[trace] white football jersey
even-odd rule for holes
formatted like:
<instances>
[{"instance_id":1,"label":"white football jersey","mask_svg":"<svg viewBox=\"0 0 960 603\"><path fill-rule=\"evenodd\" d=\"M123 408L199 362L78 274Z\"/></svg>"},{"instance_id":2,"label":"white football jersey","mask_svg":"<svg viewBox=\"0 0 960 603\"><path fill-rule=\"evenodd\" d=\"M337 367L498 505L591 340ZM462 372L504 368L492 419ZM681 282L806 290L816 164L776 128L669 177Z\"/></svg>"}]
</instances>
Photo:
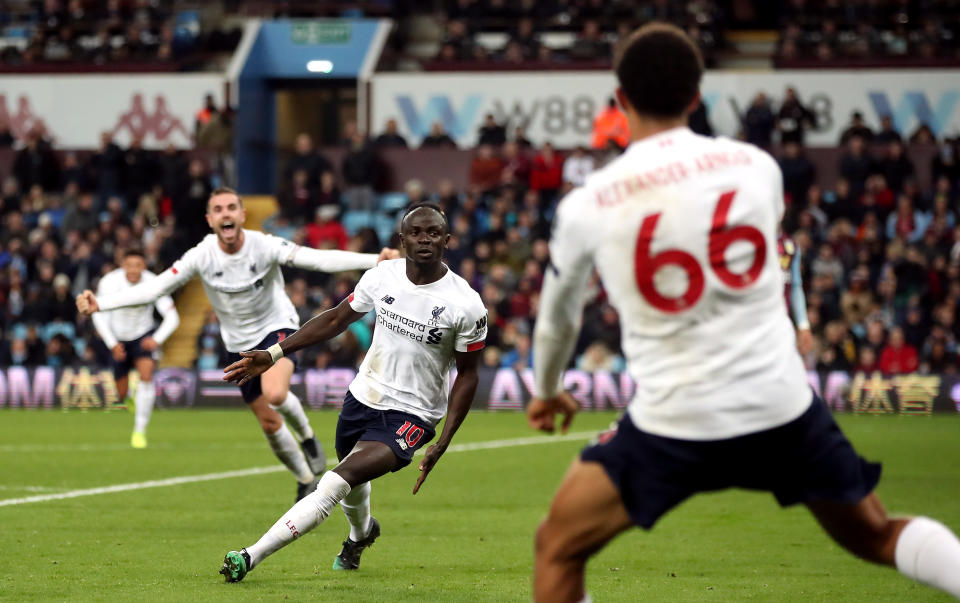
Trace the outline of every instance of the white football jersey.
<instances>
[{"instance_id":1,"label":"white football jersey","mask_svg":"<svg viewBox=\"0 0 960 603\"><path fill-rule=\"evenodd\" d=\"M331 272L365 269L375 266L378 256L337 250L320 250L301 247L290 241L269 234L244 229L244 243L235 253L226 253L220 247L216 235L209 234L154 280L121 293L98 298L99 310L105 311L153 300L184 285L195 275L199 275L205 290L221 324L221 333L226 349L235 353L252 349L272 332L281 329L298 329L298 316L292 303L285 293L281 265L290 265L309 270Z\"/></svg>"},{"instance_id":2,"label":"white football jersey","mask_svg":"<svg viewBox=\"0 0 960 603\"><path fill-rule=\"evenodd\" d=\"M487 313L480 297L465 280L448 269L445 275L437 281L426 285L415 285L406 277L406 259L383 261L364 274L349 298L350 305L357 312L376 311L376 326L371 345L349 390L357 400L375 409L405 411L436 425L446 414L449 372L455 360L454 353L483 349L487 327Z\"/></svg>"},{"instance_id":3,"label":"white football jersey","mask_svg":"<svg viewBox=\"0 0 960 603\"><path fill-rule=\"evenodd\" d=\"M163 316L175 306L170 295L163 295L156 302L116 309L105 313L105 321L99 324L95 323L102 338L111 348L111 338L124 343L142 337L158 325L154 317L154 307ZM118 293L129 289L142 282L148 282L157 278L156 274L148 270L143 270L139 283L132 283L126 278L126 273L122 268L118 268L101 277L97 290L97 297ZM105 330L101 331L101 326L106 326Z\"/></svg>"},{"instance_id":4,"label":"white football jersey","mask_svg":"<svg viewBox=\"0 0 960 603\"><path fill-rule=\"evenodd\" d=\"M698 136L686 128L677 128L631 144L622 156L588 177L585 187L572 191L559 207L551 247L552 279L558 283L555 305L577 304L582 295L571 295L595 266L620 317L623 349L638 389L627 411L638 428L661 436L695 440L725 439L781 425L803 414L813 397L795 343L795 332L783 306L783 277L778 262L777 233L784 207L781 172L772 157L755 147L729 139ZM580 306L567 311L579 316Z\"/></svg>"}]
</instances>

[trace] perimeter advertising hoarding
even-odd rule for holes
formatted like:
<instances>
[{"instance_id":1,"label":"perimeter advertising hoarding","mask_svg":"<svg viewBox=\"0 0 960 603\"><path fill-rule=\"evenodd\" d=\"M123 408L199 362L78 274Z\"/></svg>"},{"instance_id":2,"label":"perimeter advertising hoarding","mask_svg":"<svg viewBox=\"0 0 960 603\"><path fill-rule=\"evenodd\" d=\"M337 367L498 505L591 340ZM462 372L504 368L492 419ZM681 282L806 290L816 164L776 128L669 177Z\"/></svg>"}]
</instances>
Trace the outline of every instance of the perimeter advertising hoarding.
<instances>
[{"instance_id":1,"label":"perimeter advertising hoarding","mask_svg":"<svg viewBox=\"0 0 960 603\"><path fill-rule=\"evenodd\" d=\"M548 140L562 149L589 143L593 118L606 103L617 85L612 74L605 71L573 72L384 73L375 75L372 81L372 133L382 132L388 119L396 119L401 133L408 137L411 146L417 146L435 121L440 121L462 148L476 144L477 132L488 112L501 122L526 125L527 135L536 145ZM817 128L808 135L807 143L813 146L835 146L854 111L861 111L869 127L878 128L881 115L891 115L898 130L908 136L921 123L927 123L938 136L960 134L960 69L922 70L914 69L894 71L878 70L791 70L764 72L708 72L700 88L716 133L734 137L740 128L739 119L757 92L765 92L777 109L787 86L795 87L800 98L817 116Z\"/></svg>"},{"instance_id":2,"label":"perimeter advertising hoarding","mask_svg":"<svg viewBox=\"0 0 960 603\"><path fill-rule=\"evenodd\" d=\"M835 411L875 414L908 414L927 415L933 412L960 412L960 375L904 375L892 377L835 372L822 375L812 372L807 375L811 386ZM73 368L66 369L9 367L0 371L0 408L86 410L116 408L119 402L112 373L109 369ZM222 372L174 368L159 369L155 376L158 408L224 407L242 407L243 403L238 388L221 380ZM584 410L623 410L636 388L627 374L594 373L572 370L565 373L565 384ZM530 398L533 381L532 370L517 371L506 369L481 369L478 391L473 408L481 410L521 410ZM353 368L337 369L311 369L293 374L292 389L311 409L339 409L347 389L355 374ZM131 373L131 385L135 385L135 373Z\"/></svg>"}]
</instances>

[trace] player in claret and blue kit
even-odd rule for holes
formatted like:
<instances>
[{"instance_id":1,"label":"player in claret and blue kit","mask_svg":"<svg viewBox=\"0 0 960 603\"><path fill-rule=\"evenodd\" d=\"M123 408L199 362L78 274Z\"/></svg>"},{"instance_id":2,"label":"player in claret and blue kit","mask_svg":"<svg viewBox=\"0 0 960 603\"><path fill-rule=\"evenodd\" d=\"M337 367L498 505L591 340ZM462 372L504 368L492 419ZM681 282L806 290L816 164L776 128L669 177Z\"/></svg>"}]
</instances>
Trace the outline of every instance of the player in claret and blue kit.
<instances>
[{"instance_id":1,"label":"player in claret and blue kit","mask_svg":"<svg viewBox=\"0 0 960 603\"><path fill-rule=\"evenodd\" d=\"M433 439L436 426L447 412L449 395L449 414L437 443L429 447L419 467L421 473L412 493L416 494L425 478L446 450L472 404L478 380L477 369L486 334L486 310L478 294L441 261L449 238L448 222L438 206L418 203L409 209L402 220L400 234L406 258L383 261L363 275L352 294L338 306L311 319L301 329L268 349L241 353L242 359L225 369L225 379L244 384L290 353L332 338L372 310L377 317L373 341L344 400L336 431L336 450L340 463L322 477L316 491L294 505L253 545L226 554L221 572L229 583L239 581L267 557L325 521L339 503L350 523L350 533L334 563L334 569L357 570L362 552L380 536L380 526L370 513L370 481L408 465L417 450ZM452 388L448 390L449 371L454 363L458 372Z\"/></svg>"},{"instance_id":2,"label":"player in claret and blue kit","mask_svg":"<svg viewBox=\"0 0 960 603\"><path fill-rule=\"evenodd\" d=\"M688 114L698 103L703 61L694 43L677 27L653 23L632 34L617 59L618 97L629 119L632 141L627 150L560 203L550 246L551 264L542 290L534 342L535 397L527 409L533 427L553 431L556 412L563 412L568 427L577 405L559 386L577 334L586 282L595 267L622 321L623 347L637 391L617 429L583 450L563 480L536 538L534 600L553 603L588 600L583 580L586 561L618 534L635 525L650 530L660 517L695 493L738 487L771 492L781 505L804 504L831 537L850 552L869 561L894 567L909 577L960 597L960 542L946 526L928 517L889 517L875 492L881 466L862 460L836 424L826 405L811 392L796 346L794 330L783 304L784 283L777 255L777 233L784 209L781 173L774 159L756 147L727 139L699 137L686 127Z\"/></svg>"}]
</instances>

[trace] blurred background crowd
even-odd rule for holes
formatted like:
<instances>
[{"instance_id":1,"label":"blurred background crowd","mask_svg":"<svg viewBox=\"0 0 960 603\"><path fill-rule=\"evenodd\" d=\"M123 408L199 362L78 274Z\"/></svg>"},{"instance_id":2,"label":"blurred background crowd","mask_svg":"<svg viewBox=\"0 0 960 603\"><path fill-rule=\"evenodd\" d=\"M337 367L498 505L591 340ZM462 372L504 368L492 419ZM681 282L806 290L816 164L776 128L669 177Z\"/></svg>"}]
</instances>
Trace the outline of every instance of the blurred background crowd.
<instances>
[{"instance_id":1,"label":"blurred background crowd","mask_svg":"<svg viewBox=\"0 0 960 603\"><path fill-rule=\"evenodd\" d=\"M890 115L874 130L856 112L839 140L828 179L809 155L804 134L817 126L815 113L789 88L774 98L760 92L742 113L739 137L772 152L783 170L787 208L783 228L800 250L810 325L816 345L804 357L809 369L955 373L958 368L960 285L960 139L936 137L925 124L910 132L898 132ZM148 266L159 273L208 232L204 216L209 191L235 182L231 157L233 110L206 99L198 104L192 150L145 150L137 139L121 148L106 131L97 150L60 149L40 125L18 134L0 117L0 182L0 365L107 364L108 354L88 320L77 316L72 298L116 265L120 252L134 245L145 250ZM549 251L547 245L553 213L562 195L621 152L627 141L622 115L611 105L595 116L593 136L577 148L556 149L549 140L529 140L522 123L498 123L491 114L482 126L463 179L411 180L384 189L382 173L391 169L383 151L412 146L391 121L383 132L363 132L347 120L335 153L301 133L279 167L278 212L265 222L264 230L311 247L374 252L384 245L396 246L396 221L409 203L431 199L446 209L452 235L446 262L479 292L490 313L486 367L532 367L531 332ZM875 1L791 0L773 11L758 3L693 0L684 2L451 0L443 3L391 2L352 3L361 14L402 16L382 62L401 69L462 68L467 63L530 67L584 63L608 64L619 40L640 23L659 17L682 25L701 46L711 66L723 60L732 45L725 33L731 22L776 23L775 61L898 57L957 60L960 4L943 0ZM221 28L201 28L168 0L36 2L0 1L0 63L14 69L43 62L141 60L183 69L236 46L240 30L226 17ZM596 279L590 285L574 366L589 371L621 371L619 318ZM288 291L304 321L347 297L359 274L322 274L285 270ZM304 367L356 366L370 343L372 324L361 320L335 340L305 352ZM304 3L221 2L218 7L228 16L297 16ZM199 368L223 366L224 352L215 315L210 312L197 342ZM438 121L417 148L456 148L456 144ZM705 135L713 132L703 106L691 127Z\"/></svg>"}]
</instances>

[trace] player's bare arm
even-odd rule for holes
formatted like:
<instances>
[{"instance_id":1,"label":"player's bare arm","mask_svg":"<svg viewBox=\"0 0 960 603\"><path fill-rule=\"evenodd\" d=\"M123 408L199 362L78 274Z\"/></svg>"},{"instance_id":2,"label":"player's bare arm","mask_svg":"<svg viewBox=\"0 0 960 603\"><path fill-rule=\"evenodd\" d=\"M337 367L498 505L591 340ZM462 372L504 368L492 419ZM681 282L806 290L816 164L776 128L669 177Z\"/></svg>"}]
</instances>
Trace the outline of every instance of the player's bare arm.
<instances>
[{"instance_id":1,"label":"player's bare arm","mask_svg":"<svg viewBox=\"0 0 960 603\"><path fill-rule=\"evenodd\" d=\"M455 352L455 360L457 368L457 376L452 387L449 400L448 411L442 432L437 442L428 448L423 459L419 465L420 475L413 490L413 494L417 493L429 473L448 447L453 437L462 423L471 407L475 394L478 382L478 367L482 352L478 350L471 352Z\"/></svg>"},{"instance_id":2,"label":"player's bare arm","mask_svg":"<svg viewBox=\"0 0 960 603\"><path fill-rule=\"evenodd\" d=\"M354 311L346 298L336 307L311 318L298 330L278 345L283 354L275 356L268 350L254 350L241 353L242 359L225 368L224 381L236 382L241 385L265 372L283 355L290 354L304 348L333 338L341 333L352 323L361 318L365 314Z\"/></svg>"}]
</instances>

